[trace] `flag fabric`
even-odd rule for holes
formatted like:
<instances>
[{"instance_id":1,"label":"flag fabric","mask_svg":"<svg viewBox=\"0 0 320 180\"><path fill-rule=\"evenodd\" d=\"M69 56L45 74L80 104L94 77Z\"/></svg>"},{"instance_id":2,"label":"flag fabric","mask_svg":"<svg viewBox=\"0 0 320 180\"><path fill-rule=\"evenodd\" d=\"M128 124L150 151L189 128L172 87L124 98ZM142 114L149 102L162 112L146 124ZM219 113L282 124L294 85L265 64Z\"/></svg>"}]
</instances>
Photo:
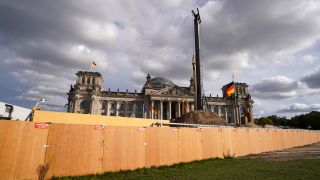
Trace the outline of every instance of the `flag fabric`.
<instances>
[{"instance_id":1,"label":"flag fabric","mask_svg":"<svg viewBox=\"0 0 320 180\"><path fill-rule=\"evenodd\" d=\"M232 85L227 88L226 92L227 96L230 96L235 93L235 89L234 84L233 82Z\"/></svg>"},{"instance_id":2,"label":"flag fabric","mask_svg":"<svg viewBox=\"0 0 320 180\"><path fill-rule=\"evenodd\" d=\"M93 60L91 66L93 68L95 68L97 66L95 62Z\"/></svg>"},{"instance_id":3,"label":"flag fabric","mask_svg":"<svg viewBox=\"0 0 320 180\"><path fill-rule=\"evenodd\" d=\"M41 97L40 102L47 102L47 99L42 98Z\"/></svg>"}]
</instances>

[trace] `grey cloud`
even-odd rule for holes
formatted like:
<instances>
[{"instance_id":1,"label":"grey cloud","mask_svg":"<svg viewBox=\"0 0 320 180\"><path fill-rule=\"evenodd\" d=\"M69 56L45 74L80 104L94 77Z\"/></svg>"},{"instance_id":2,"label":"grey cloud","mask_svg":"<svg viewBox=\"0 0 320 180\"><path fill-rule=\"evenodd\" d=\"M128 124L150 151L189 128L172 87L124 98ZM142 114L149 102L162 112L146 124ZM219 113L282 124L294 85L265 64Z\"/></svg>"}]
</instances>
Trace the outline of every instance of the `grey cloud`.
<instances>
[{"instance_id":1,"label":"grey cloud","mask_svg":"<svg viewBox=\"0 0 320 180\"><path fill-rule=\"evenodd\" d=\"M26 97L33 97L32 91L36 91L42 94L62 99L67 97L51 89L55 87L64 92L73 81L75 71L86 69L93 56L97 62L99 70L104 74L125 78L122 74L131 75L135 72L150 73L154 76L162 76L178 81L188 81L192 74L191 69L191 59L194 49L193 40L193 18L190 11L200 4L200 11L202 19L201 30L201 49L203 57L203 71L219 73L234 70L243 71L253 67L258 63L255 59L265 60L265 55L281 52L293 49L293 53L306 47L319 39L319 12L319 5L313 6L303 1L254 1L244 0L240 2L231 0L217 1L132 1L122 0L116 1L88 1L84 0L74 1L45 1L39 0L25 1L11 0L0 2L0 47L1 69L8 68L12 69L11 75L17 81L28 84L22 95ZM266 98L280 97L281 98L294 97L296 83L285 84L285 87L277 87L278 83L265 81L256 85L255 91ZM131 79L134 86L143 82L140 76ZM77 47L84 47L89 50L83 51ZM42 86L52 90L38 88ZM128 63L125 67L122 62ZM46 76L50 74L53 78Z\"/></svg>"},{"instance_id":2,"label":"grey cloud","mask_svg":"<svg viewBox=\"0 0 320 180\"><path fill-rule=\"evenodd\" d=\"M251 92L254 97L265 99L280 99L291 98L297 96L296 91L299 87L298 82L283 76L278 76L270 78L261 81L258 83L253 85L251 89Z\"/></svg>"},{"instance_id":3,"label":"grey cloud","mask_svg":"<svg viewBox=\"0 0 320 180\"><path fill-rule=\"evenodd\" d=\"M312 104L308 105L306 104L294 103L294 104L288 107L289 108L284 108L277 111L279 113L301 113L313 111L319 111L320 109L320 104Z\"/></svg>"},{"instance_id":4,"label":"grey cloud","mask_svg":"<svg viewBox=\"0 0 320 180\"><path fill-rule=\"evenodd\" d=\"M301 80L302 82L306 83L309 88L315 89L319 89L320 87L320 69L319 67L315 69L315 70L308 74L304 76Z\"/></svg>"},{"instance_id":5,"label":"grey cloud","mask_svg":"<svg viewBox=\"0 0 320 180\"><path fill-rule=\"evenodd\" d=\"M279 1L275 0L271 1L259 1L246 0L242 1L223 1L221 9L218 9L218 12L212 10L215 6L204 8L204 18L214 19L212 23L208 24L203 23L203 37L206 37L204 42L206 47L214 54L228 54L237 51L249 51L253 54L263 54L272 52L276 52L293 48L294 49L299 48L306 40L313 41L313 38L319 38L319 34L317 31L320 25L317 19L319 15L318 10L311 11L305 3L301 1ZM300 13L305 14L305 16L300 15Z\"/></svg>"}]
</instances>

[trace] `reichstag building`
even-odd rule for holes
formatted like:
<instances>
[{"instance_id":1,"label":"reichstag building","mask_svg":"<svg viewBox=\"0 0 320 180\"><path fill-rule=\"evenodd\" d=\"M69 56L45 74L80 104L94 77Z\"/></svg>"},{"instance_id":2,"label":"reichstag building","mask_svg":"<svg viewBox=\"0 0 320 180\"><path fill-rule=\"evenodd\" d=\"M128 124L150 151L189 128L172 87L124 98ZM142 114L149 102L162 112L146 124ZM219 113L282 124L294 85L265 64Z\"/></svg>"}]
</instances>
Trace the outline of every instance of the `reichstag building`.
<instances>
[{"instance_id":1,"label":"reichstag building","mask_svg":"<svg viewBox=\"0 0 320 180\"><path fill-rule=\"evenodd\" d=\"M194 110L194 78L191 78L189 87L181 87L175 84L171 80L161 77L152 77L148 74L146 78L146 82L142 88L141 92L128 92L128 90L124 92L117 91L103 90L104 83L102 75L98 72L80 71L76 73L76 81L75 85L71 87L68 93L68 107L67 111L72 113L93 114L97 115L129 117L170 120L177 118L184 114ZM252 109L253 101L248 91L248 85L245 83L234 83L235 87L236 97L226 95L226 90L232 83L232 82L222 87L222 97L211 97L211 95L204 98L206 102L206 109L219 115L228 123L240 124L244 124L252 122Z\"/></svg>"}]
</instances>

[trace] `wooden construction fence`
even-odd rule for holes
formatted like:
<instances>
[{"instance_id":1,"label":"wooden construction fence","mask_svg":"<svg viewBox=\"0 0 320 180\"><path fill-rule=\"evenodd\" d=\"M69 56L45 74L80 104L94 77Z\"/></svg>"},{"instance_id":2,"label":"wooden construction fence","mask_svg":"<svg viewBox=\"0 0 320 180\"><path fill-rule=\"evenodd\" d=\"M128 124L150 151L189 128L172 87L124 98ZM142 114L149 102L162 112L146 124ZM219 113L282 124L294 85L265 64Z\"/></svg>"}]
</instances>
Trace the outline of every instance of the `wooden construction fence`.
<instances>
[{"instance_id":1,"label":"wooden construction fence","mask_svg":"<svg viewBox=\"0 0 320 180\"><path fill-rule=\"evenodd\" d=\"M85 125L55 124L41 124L30 122L4 121L0 121L0 175L1 179L38 179L38 174L37 169L44 165L48 165L48 170L46 173L46 179L55 176L81 175L146 167L166 165L170 165L181 162L186 162L217 157L223 158L224 155L241 156L269 151L278 150L315 143L320 141L320 131L296 130L284 130L244 128L206 128L202 129L192 128L185 128L153 127L147 128Z\"/></svg>"}]
</instances>

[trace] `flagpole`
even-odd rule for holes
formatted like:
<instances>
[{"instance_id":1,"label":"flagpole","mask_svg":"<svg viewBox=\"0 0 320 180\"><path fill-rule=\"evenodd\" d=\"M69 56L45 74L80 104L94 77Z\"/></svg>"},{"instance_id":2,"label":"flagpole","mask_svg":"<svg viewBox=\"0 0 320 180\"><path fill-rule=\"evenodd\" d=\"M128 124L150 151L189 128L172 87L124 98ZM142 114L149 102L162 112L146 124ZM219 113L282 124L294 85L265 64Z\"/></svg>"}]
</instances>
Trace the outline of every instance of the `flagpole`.
<instances>
[{"instance_id":1,"label":"flagpole","mask_svg":"<svg viewBox=\"0 0 320 180\"><path fill-rule=\"evenodd\" d=\"M235 110L234 108L235 118L235 123L237 126L238 122L239 118L238 119L237 106L237 98L236 100L237 93L235 84L234 79L234 72L232 76L233 80L233 82L232 80L234 87L234 99L235 107L234 105Z\"/></svg>"}]
</instances>

